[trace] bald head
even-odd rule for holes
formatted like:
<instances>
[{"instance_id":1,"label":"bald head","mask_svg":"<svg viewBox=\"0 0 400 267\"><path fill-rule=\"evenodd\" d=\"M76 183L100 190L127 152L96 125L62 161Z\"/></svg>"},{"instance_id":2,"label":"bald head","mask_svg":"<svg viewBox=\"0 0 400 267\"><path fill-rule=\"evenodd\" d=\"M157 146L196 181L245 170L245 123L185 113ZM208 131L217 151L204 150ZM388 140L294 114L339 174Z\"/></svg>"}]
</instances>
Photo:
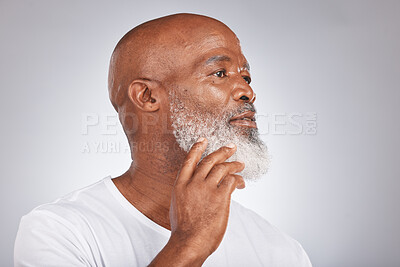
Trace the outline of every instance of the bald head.
<instances>
[{"instance_id":1,"label":"bald head","mask_svg":"<svg viewBox=\"0 0 400 267\"><path fill-rule=\"evenodd\" d=\"M229 36L238 43L236 36L226 25L219 21L205 16L190 14L177 14L156 19L142 24L129 31L118 43L112 55L110 64L109 75L109 93L111 101L117 112L128 98L128 88L132 81L136 79L140 79L152 81L158 83L172 83L176 78L178 72L187 68L188 57L203 46L208 44L221 42L220 35Z\"/></svg>"}]
</instances>

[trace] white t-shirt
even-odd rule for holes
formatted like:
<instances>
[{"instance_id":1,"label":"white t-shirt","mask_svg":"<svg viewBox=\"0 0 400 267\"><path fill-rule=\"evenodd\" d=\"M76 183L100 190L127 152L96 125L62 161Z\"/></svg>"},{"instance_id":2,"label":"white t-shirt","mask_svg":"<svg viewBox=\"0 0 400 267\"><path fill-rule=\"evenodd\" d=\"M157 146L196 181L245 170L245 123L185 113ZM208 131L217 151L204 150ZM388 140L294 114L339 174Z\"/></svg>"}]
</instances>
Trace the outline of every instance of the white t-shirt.
<instances>
[{"instance_id":1,"label":"white t-shirt","mask_svg":"<svg viewBox=\"0 0 400 267\"><path fill-rule=\"evenodd\" d=\"M94 184L76 191L51 203L42 205L36 208L28 214L22 217L15 244L14 258L15 266L114 266L118 267L129 266L147 266L165 245L170 237L170 231L160 226L149 219L128 202L113 183L111 177L107 177ZM212 255L208 257L203 266L268 266L307 267L311 265L307 255L299 243L273 226L257 214L232 200L228 226L223 240L218 248Z\"/></svg>"}]
</instances>

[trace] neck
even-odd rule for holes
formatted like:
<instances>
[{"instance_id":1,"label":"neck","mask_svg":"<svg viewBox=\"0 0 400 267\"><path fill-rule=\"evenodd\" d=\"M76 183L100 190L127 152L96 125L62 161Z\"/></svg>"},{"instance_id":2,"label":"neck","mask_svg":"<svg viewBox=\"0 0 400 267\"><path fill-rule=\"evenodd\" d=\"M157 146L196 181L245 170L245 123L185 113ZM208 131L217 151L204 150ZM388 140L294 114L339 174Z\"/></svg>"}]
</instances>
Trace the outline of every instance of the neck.
<instances>
[{"instance_id":1,"label":"neck","mask_svg":"<svg viewBox=\"0 0 400 267\"><path fill-rule=\"evenodd\" d=\"M151 220L165 228L170 229L169 212L171 195L178 171L186 153L180 149L173 138L173 141L169 140L160 141L158 145L151 146L151 142L137 142L145 145L136 149L131 148L132 154L132 162L130 168L122 175L112 180L119 190L132 205Z\"/></svg>"}]
</instances>

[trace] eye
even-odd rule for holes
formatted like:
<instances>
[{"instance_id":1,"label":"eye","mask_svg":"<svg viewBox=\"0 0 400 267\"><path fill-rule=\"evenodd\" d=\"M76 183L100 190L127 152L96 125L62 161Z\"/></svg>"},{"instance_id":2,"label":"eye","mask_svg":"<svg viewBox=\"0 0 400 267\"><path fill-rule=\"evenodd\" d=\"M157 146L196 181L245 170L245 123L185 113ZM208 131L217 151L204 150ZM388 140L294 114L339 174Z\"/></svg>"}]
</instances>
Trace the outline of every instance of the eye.
<instances>
[{"instance_id":1,"label":"eye","mask_svg":"<svg viewBox=\"0 0 400 267\"><path fill-rule=\"evenodd\" d=\"M249 85L251 82L251 78L248 76L243 76L243 78Z\"/></svg>"},{"instance_id":2,"label":"eye","mask_svg":"<svg viewBox=\"0 0 400 267\"><path fill-rule=\"evenodd\" d=\"M221 78L228 76L226 74L226 70L221 70L214 73L214 75Z\"/></svg>"}]
</instances>

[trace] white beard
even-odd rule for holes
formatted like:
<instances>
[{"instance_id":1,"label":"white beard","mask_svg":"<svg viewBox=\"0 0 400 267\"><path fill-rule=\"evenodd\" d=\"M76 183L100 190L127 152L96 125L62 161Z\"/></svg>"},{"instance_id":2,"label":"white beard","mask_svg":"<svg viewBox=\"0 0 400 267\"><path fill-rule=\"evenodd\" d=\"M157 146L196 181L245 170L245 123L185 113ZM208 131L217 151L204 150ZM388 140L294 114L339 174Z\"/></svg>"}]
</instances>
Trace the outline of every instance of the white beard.
<instances>
[{"instance_id":1,"label":"white beard","mask_svg":"<svg viewBox=\"0 0 400 267\"><path fill-rule=\"evenodd\" d=\"M241 161L245 163L245 169L239 173L245 180L252 181L256 180L267 172L269 164L269 157L267 148L263 141L259 138L258 130L253 128L245 129L238 129L238 126L233 126L228 122L232 116L237 115L244 111L254 109L253 105L247 104L241 109L216 115L207 110L201 111L201 107L194 110L189 109L172 90L169 95L173 133L179 146L185 151L188 152L192 146L201 136L208 140L208 145L203 157L230 143L234 143L237 147L237 152L226 161ZM187 99L192 106L199 106Z\"/></svg>"}]
</instances>

